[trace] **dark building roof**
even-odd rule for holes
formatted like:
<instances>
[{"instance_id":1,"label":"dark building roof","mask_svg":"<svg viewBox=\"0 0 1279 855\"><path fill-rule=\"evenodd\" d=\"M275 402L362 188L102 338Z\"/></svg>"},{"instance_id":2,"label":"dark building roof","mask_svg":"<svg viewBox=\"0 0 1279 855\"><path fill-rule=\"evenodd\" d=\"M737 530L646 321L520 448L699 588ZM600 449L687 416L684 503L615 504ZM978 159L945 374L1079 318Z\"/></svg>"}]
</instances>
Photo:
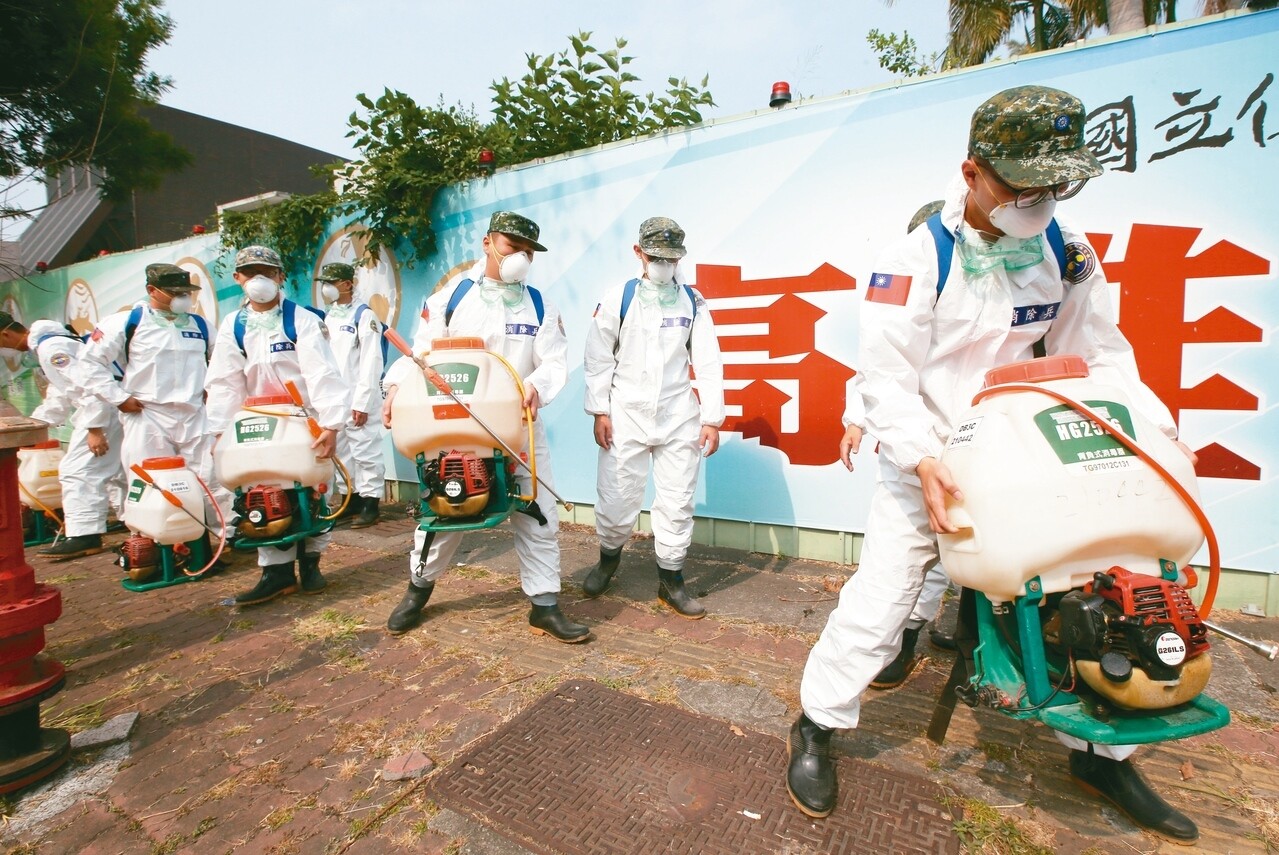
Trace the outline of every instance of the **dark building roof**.
<instances>
[{"instance_id":1,"label":"dark building roof","mask_svg":"<svg viewBox=\"0 0 1279 855\"><path fill-rule=\"evenodd\" d=\"M144 112L154 128L167 134L193 156L193 163L182 171L169 174L156 191L135 191L127 202L107 203L98 198L98 178L86 167L67 168L48 182L49 204L20 237L19 274L30 272L40 260L52 268L91 258L103 250L122 251L190 236L193 225L210 223L216 215L217 205L272 191L296 194L313 193L325 189L325 182L311 174L310 167L340 160L338 156L260 132L157 104Z\"/></svg>"}]
</instances>

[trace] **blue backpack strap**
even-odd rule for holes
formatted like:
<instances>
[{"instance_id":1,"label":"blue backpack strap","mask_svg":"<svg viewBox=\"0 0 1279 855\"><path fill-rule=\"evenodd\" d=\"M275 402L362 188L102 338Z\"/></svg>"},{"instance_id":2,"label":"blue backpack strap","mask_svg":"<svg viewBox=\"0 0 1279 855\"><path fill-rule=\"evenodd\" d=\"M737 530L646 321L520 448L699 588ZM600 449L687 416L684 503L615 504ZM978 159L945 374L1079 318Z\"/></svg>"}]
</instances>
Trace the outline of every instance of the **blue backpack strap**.
<instances>
[{"instance_id":1,"label":"blue backpack strap","mask_svg":"<svg viewBox=\"0 0 1279 855\"><path fill-rule=\"evenodd\" d=\"M135 305L131 310L126 321L125 330L124 355L127 363L131 340L141 320L144 308L142 305Z\"/></svg>"},{"instance_id":2,"label":"blue backpack strap","mask_svg":"<svg viewBox=\"0 0 1279 855\"><path fill-rule=\"evenodd\" d=\"M624 322L629 306L633 300L636 288L640 280L638 279L632 279L625 283L622 296L619 312L619 323Z\"/></svg>"},{"instance_id":3,"label":"blue backpack strap","mask_svg":"<svg viewBox=\"0 0 1279 855\"><path fill-rule=\"evenodd\" d=\"M1054 217L1047 228L1046 235L1049 245L1058 264L1059 274L1064 281L1066 273L1066 255L1064 239L1060 227Z\"/></svg>"},{"instance_id":4,"label":"blue backpack strap","mask_svg":"<svg viewBox=\"0 0 1279 855\"><path fill-rule=\"evenodd\" d=\"M446 307L444 319L446 330L450 323L455 310L474 284L473 280L464 277L458 284L451 295Z\"/></svg>"},{"instance_id":5,"label":"blue backpack strap","mask_svg":"<svg viewBox=\"0 0 1279 855\"><path fill-rule=\"evenodd\" d=\"M934 239L937 258L938 276L936 288L936 294L940 296L947 281L955 244L955 237L941 222L940 213L935 213L926 220L926 224Z\"/></svg>"},{"instance_id":6,"label":"blue backpack strap","mask_svg":"<svg viewBox=\"0 0 1279 855\"><path fill-rule=\"evenodd\" d=\"M283 329L288 340L296 344L298 339L296 325L296 314L299 304L286 299L281 303ZM300 306L304 309L312 313L323 323L326 314L321 310L311 306Z\"/></svg>"},{"instance_id":7,"label":"blue backpack strap","mask_svg":"<svg viewBox=\"0 0 1279 855\"><path fill-rule=\"evenodd\" d=\"M235 340L242 355L247 356L244 343L246 326L245 314L248 308L242 308L236 313L233 325L233 331Z\"/></svg>"},{"instance_id":8,"label":"blue backpack strap","mask_svg":"<svg viewBox=\"0 0 1279 855\"><path fill-rule=\"evenodd\" d=\"M692 320L695 322L697 310L697 299L691 286L685 284L683 286L690 300L692 308ZM690 325L690 338L691 336L691 323Z\"/></svg>"},{"instance_id":9,"label":"blue backpack strap","mask_svg":"<svg viewBox=\"0 0 1279 855\"><path fill-rule=\"evenodd\" d=\"M384 334L388 326L379 319L378 323L380 332L379 339L380 347L382 354L384 367L382 372L385 372L388 353L388 344ZM354 320L354 324L358 331L362 318L363 314L372 309L368 305L361 303L357 309Z\"/></svg>"},{"instance_id":10,"label":"blue backpack strap","mask_svg":"<svg viewBox=\"0 0 1279 855\"><path fill-rule=\"evenodd\" d=\"M533 303L539 326L543 323L545 311L543 299L539 290L530 286L525 286Z\"/></svg>"}]
</instances>

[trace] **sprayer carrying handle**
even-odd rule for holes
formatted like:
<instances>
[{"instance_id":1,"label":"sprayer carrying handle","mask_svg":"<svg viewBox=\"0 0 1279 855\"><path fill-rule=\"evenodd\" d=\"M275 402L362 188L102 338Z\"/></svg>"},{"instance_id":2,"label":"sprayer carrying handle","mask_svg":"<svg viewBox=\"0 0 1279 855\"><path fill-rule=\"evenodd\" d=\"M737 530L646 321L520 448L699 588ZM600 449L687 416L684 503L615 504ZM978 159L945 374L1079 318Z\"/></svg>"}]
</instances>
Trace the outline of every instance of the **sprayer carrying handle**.
<instances>
[{"instance_id":1,"label":"sprayer carrying handle","mask_svg":"<svg viewBox=\"0 0 1279 855\"><path fill-rule=\"evenodd\" d=\"M130 468L136 474L148 485L158 490L167 501L174 506L185 510L184 506L180 498L173 493L164 488L160 487L150 475L142 468L137 464L132 464Z\"/></svg>"}]
</instances>

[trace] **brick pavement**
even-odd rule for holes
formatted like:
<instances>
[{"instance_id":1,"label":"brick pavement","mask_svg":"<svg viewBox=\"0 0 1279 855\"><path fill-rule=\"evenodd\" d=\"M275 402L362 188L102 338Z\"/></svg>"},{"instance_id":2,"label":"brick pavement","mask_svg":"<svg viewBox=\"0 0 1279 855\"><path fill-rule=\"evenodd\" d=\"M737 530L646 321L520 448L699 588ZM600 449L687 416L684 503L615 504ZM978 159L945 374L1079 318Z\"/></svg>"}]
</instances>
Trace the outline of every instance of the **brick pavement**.
<instances>
[{"instance_id":1,"label":"brick pavement","mask_svg":"<svg viewBox=\"0 0 1279 855\"><path fill-rule=\"evenodd\" d=\"M565 611L593 625L594 641L566 646L529 635L508 530L471 535L433 598L421 628L396 639L381 628L406 584L405 554L412 523L389 508L381 526L356 532L339 530L324 566L331 588L318 596L295 595L239 612L224 602L256 579L251 557L237 557L235 570L208 580L144 594L125 592L106 554L60 565L34 560L38 578L63 589L65 615L49 629L50 652L68 665L68 688L45 706L45 723L89 727L126 710L142 713L126 759L109 786L36 825L26 821L46 799L46 786L11 799L0 840L14 852L193 853L521 852L474 823L432 804L419 781L383 782L378 773L388 759L416 747L444 767L464 745L494 730L562 680L582 676L634 694L728 719L781 738L795 713L803 659L834 602L821 580L843 570L826 564L694 547L688 578L712 612L705 621L688 622L656 607L651 542L636 538L628 548L614 589L596 601L578 601L577 586L597 552L591 531L564 527ZM894 693L868 695L860 730L837 738L842 752L930 777L958 795L1002 808L1053 852L1186 851L1151 839L1074 788L1065 776L1065 752L1048 732L984 711L958 710L945 747L934 747L922 735L950 659L934 651L915 679ZM1226 731L1142 752L1142 767L1172 802L1201 822L1203 852L1263 852L1278 846L1279 760L1279 671L1222 643L1216 645L1215 665L1241 693L1231 707L1248 711ZM1236 619L1236 628L1274 639L1279 621ZM95 752L75 755L69 776L94 768Z\"/></svg>"}]
</instances>

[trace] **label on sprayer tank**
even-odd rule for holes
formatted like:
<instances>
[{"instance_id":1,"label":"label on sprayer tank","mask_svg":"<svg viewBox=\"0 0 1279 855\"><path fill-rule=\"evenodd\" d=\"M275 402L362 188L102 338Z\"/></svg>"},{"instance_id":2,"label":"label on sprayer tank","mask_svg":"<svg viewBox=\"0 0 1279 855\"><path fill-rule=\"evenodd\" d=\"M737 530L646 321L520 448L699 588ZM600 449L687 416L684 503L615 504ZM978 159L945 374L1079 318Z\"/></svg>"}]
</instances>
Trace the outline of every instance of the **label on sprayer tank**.
<instances>
[{"instance_id":1,"label":"label on sprayer tank","mask_svg":"<svg viewBox=\"0 0 1279 855\"><path fill-rule=\"evenodd\" d=\"M257 416L238 420L235 425L236 444L246 444L266 442L273 437L279 420L273 417L265 416Z\"/></svg>"},{"instance_id":2,"label":"label on sprayer tank","mask_svg":"<svg viewBox=\"0 0 1279 855\"><path fill-rule=\"evenodd\" d=\"M1137 457L1090 418L1064 404L1041 411L1034 418L1035 423L1066 469L1073 475L1085 476L1132 469L1137 465ZM1126 406L1106 401L1085 401L1084 403L1129 437L1135 437L1131 416Z\"/></svg>"}]
</instances>

